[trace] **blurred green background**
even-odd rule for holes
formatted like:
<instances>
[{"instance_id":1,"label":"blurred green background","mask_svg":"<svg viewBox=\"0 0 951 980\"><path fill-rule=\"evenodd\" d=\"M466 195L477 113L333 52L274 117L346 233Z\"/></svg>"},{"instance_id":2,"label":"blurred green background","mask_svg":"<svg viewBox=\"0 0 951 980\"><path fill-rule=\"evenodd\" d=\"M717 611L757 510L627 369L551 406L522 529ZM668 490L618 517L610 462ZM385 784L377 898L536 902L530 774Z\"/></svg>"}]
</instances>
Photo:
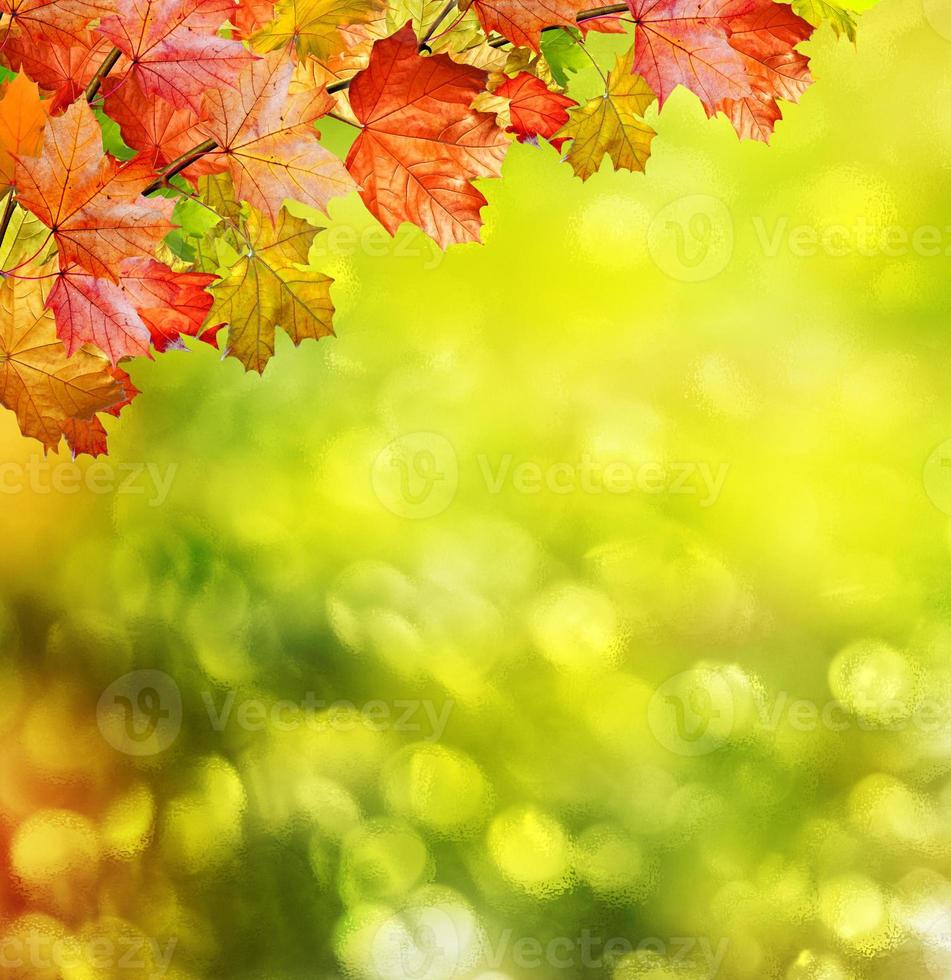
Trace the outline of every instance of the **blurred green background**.
<instances>
[{"instance_id":1,"label":"blurred green background","mask_svg":"<svg viewBox=\"0 0 951 980\"><path fill-rule=\"evenodd\" d=\"M786 113L771 147L738 143L725 120L707 121L693 96L679 91L662 113L647 176L604 171L583 186L550 148L513 146L501 182L486 182L485 243L441 253L408 227L390 241L353 199L336 203L314 258L335 280L338 339L279 349L262 379L204 347L134 366L143 395L111 430L108 460L41 459L7 413L0 419L4 669L0 681L0 949L6 976L434 980L787 978L801 980L951 977L951 600L949 596L951 301L951 13L932 0L886 0L862 16L856 47L821 29L809 46L818 85Z\"/></svg>"}]
</instances>

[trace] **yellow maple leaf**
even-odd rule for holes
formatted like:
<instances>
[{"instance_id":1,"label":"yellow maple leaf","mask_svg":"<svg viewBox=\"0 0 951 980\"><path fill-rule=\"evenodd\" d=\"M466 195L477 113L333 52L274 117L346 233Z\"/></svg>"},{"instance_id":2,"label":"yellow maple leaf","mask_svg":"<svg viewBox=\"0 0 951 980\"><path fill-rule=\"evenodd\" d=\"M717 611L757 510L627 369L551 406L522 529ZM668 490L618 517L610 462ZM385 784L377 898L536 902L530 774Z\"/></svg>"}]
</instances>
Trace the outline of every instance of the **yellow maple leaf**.
<instances>
[{"instance_id":1,"label":"yellow maple leaf","mask_svg":"<svg viewBox=\"0 0 951 980\"><path fill-rule=\"evenodd\" d=\"M585 180L598 170L606 154L612 160L615 169L643 171L650 155L651 145L655 132L641 117L655 99L654 93L641 76L633 73L634 49L620 56L607 78L607 88L604 94L569 112L569 120L554 137L572 139L566 158L581 179Z\"/></svg>"},{"instance_id":2,"label":"yellow maple leaf","mask_svg":"<svg viewBox=\"0 0 951 980\"><path fill-rule=\"evenodd\" d=\"M273 19L251 38L252 49L261 52L270 52L294 44L299 57L312 56L322 62L346 51L348 39L341 30L363 23L369 23L380 17L384 6L383 0L282 0L276 7Z\"/></svg>"},{"instance_id":3,"label":"yellow maple leaf","mask_svg":"<svg viewBox=\"0 0 951 980\"><path fill-rule=\"evenodd\" d=\"M333 280L308 266L309 249L318 230L303 220L281 211L276 226L252 208L246 226L248 246L220 282L210 288L215 301L208 318L208 323L227 322L229 326L227 355L240 360L247 370L262 372L274 351L276 327L280 326L298 346L303 339L316 339L333 334L332 319L334 310L329 291Z\"/></svg>"},{"instance_id":4,"label":"yellow maple leaf","mask_svg":"<svg viewBox=\"0 0 951 980\"><path fill-rule=\"evenodd\" d=\"M18 206L14 206L6 231L0 243L0 270L9 271L29 262L42 264L48 254L53 250L52 237L49 229L36 217ZM23 274L31 273L31 268L24 268Z\"/></svg>"},{"instance_id":5,"label":"yellow maple leaf","mask_svg":"<svg viewBox=\"0 0 951 980\"><path fill-rule=\"evenodd\" d=\"M124 400L123 387L105 358L84 348L67 357L65 346L58 338L53 313L44 306L49 289L49 279L26 279L6 278L0 284L0 404L15 412L22 434L38 439L49 450L55 450L72 422L92 419L96 412L110 409ZM53 264L38 270L42 275L52 276Z\"/></svg>"}]
</instances>

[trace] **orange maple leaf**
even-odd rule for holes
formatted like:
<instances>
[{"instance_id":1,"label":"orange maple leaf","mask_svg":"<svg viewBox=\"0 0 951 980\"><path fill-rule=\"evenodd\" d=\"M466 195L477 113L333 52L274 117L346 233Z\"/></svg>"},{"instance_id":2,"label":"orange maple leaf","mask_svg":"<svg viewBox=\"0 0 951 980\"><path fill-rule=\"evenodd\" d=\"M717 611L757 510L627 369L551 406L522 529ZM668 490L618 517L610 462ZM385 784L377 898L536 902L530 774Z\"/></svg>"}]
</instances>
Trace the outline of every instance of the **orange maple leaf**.
<instances>
[{"instance_id":1,"label":"orange maple leaf","mask_svg":"<svg viewBox=\"0 0 951 980\"><path fill-rule=\"evenodd\" d=\"M465 0L459 8L465 10L471 6L475 11L487 34L497 32L518 46L530 48L536 52L540 51L540 41L542 30L551 27L576 25L577 14L592 5L586 0L498 0Z\"/></svg>"},{"instance_id":2,"label":"orange maple leaf","mask_svg":"<svg viewBox=\"0 0 951 980\"><path fill-rule=\"evenodd\" d=\"M808 57L795 49L796 45L808 39L813 33L813 26L797 15L791 6L769 0L756 0L754 9L730 22L730 45L742 55L745 70L751 82L753 93L745 98L724 100L720 107L730 120L740 137L768 141L781 114L777 98L796 103L812 83Z\"/></svg>"},{"instance_id":3,"label":"orange maple leaf","mask_svg":"<svg viewBox=\"0 0 951 980\"><path fill-rule=\"evenodd\" d=\"M0 402L15 413L22 433L37 439L48 449L56 450L72 420L89 421L100 411L120 407L128 396L120 380L101 356L85 350L68 357L61 341L57 338L53 315L45 306L48 285L40 279L26 280L9 278L0 282Z\"/></svg>"},{"instance_id":4,"label":"orange maple leaf","mask_svg":"<svg viewBox=\"0 0 951 980\"><path fill-rule=\"evenodd\" d=\"M0 0L0 14L7 15L10 19L5 26L4 35L13 30L21 32L34 42L42 45L53 32L68 40L69 35L84 29L91 21L107 15L111 10L111 3L106 0Z\"/></svg>"},{"instance_id":5,"label":"orange maple leaf","mask_svg":"<svg viewBox=\"0 0 951 980\"><path fill-rule=\"evenodd\" d=\"M675 87L681 84L696 94L710 116L715 114L725 99L745 99L754 93L746 72L743 57L730 43L730 21L753 10L753 0L627 0L636 23L634 72L642 76L656 95L661 109Z\"/></svg>"},{"instance_id":6,"label":"orange maple leaf","mask_svg":"<svg viewBox=\"0 0 951 980\"><path fill-rule=\"evenodd\" d=\"M355 190L355 185L339 159L319 143L313 122L334 107L334 101L324 89L288 94L294 65L279 53L273 53L249 65L238 79L238 88L208 92L204 106L206 118L197 129L219 146L207 157L226 163L233 181L236 197L247 201L275 222L286 197L325 210L330 199Z\"/></svg>"},{"instance_id":7,"label":"orange maple leaf","mask_svg":"<svg viewBox=\"0 0 951 980\"><path fill-rule=\"evenodd\" d=\"M24 72L52 97L51 113L56 114L80 96L111 49L111 44L106 38L95 36L86 29L67 34L43 26L29 35L19 32L11 35L3 45L3 57L13 70Z\"/></svg>"},{"instance_id":8,"label":"orange maple leaf","mask_svg":"<svg viewBox=\"0 0 951 980\"><path fill-rule=\"evenodd\" d=\"M34 155L38 153L42 144L43 128L49 116L50 102L40 98L38 86L24 74L18 74L14 79L4 85L0 91L0 184L9 185L14 182L15 154Z\"/></svg>"},{"instance_id":9,"label":"orange maple leaf","mask_svg":"<svg viewBox=\"0 0 951 980\"><path fill-rule=\"evenodd\" d=\"M471 184L474 178L499 176L508 143L494 116L470 108L473 100L486 87L487 73L474 67L457 64L445 55L420 57L413 28L408 23L396 34L374 45L367 69L356 76L348 90L354 114L363 128L347 156L346 166L361 186L362 201L392 235L403 220L416 224L443 248L454 242L479 241L481 225L480 211L487 199Z\"/></svg>"},{"instance_id":10,"label":"orange maple leaf","mask_svg":"<svg viewBox=\"0 0 951 980\"><path fill-rule=\"evenodd\" d=\"M155 175L146 161L134 160L122 165L103 155L100 128L89 105L79 100L61 116L50 120L46 127L41 156L17 158L15 176L19 204L32 212L52 231L64 269L77 264L92 275L118 281L121 262L132 253L152 254L163 237L175 227L170 220L174 202L165 199L149 200L139 196Z\"/></svg>"}]
</instances>

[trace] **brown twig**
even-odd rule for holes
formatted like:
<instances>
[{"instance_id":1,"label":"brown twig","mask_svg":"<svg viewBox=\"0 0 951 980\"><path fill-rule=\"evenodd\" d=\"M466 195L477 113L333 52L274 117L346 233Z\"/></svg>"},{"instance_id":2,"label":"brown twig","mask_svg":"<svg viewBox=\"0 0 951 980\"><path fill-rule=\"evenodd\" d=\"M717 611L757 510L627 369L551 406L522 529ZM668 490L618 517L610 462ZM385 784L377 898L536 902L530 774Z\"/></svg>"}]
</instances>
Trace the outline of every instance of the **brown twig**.
<instances>
[{"instance_id":1,"label":"brown twig","mask_svg":"<svg viewBox=\"0 0 951 980\"><path fill-rule=\"evenodd\" d=\"M1 246L14 211L14 192L12 188L6 195L3 213L0 219L0 244Z\"/></svg>"},{"instance_id":2,"label":"brown twig","mask_svg":"<svg viewBox=\"0 0 951 980\"><path fill-rule=\"evenodd\" d=\"M147 187L142 193L147 196L169 185L170 180L205 155L219 147L214 140L207 140L181 156L164 170L160 178Z\"/></svg>"},{"instance_id":3,"label":"brown twig","mask_svg":"<svg viewBox=\"0 0 951 980\"><path fill-rule=\"evenodd\" d=\"M626 3L617 3L602 7L589 9L582 12L576 18L577 23L601 17L629 11L631 7ZM352 79L348 79L328 85L326 90L330 95L345 90L350 86ZM507 38L499 37L488 41L489 45L496 48L500 48L511 43ZM544 28L543 32L563 29L560 25ZM439 17L431 30L435 30L438 25L440 18ZM448 12L444 11L443 16ZM431 37L431 32L427 37ZM424 42L420 42L422 47Z\"/></svg>"},{"instance_id":4,"label":"brown twig","mask_svg":"<svg viewBox=\"0 0 951 980\"><path fill-rule=\"evenodd\" d=\"M449 0L443 8L425 34L419 41L419 51L428 50L428 43L437 30L446 18L456 6L456 0Z\"/></svg>"},{"instance_id":5,"label":"brown twig","mask_svg":"<svg viewBox=\"0 0 951 980\"><path fill-rule=\"evenodd\" d=\"M85 91L85 95L86 101L91 103L96 96L104 79L116 64L123 53L117 48L113 48L106 57L89 83Z\"/></svg>"}]
</instances>

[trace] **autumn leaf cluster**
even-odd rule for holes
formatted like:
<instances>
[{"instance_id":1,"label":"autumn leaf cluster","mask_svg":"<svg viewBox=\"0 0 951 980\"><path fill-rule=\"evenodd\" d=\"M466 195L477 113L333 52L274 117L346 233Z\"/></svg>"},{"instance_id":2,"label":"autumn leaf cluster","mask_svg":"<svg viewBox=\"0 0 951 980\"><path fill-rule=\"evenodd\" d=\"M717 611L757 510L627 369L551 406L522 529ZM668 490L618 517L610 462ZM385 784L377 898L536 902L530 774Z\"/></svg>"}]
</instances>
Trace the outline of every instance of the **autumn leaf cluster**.
<instances>
[{"instance_id":1,"label":"autumn leaf cluster","mask_svg":"<svg viewBox=\"0 0 951 980\"><path fill-rule=\"evenodd\" d=\"M15 413L22 432L55 451L64 439L74 453L101 454L107 447L102 414L117 415L138 395L125 368L131 358L161 355L193 338L220 347L250 370L261 372L274 352L276 330L283 329L296 344L333 333L332 281L309 260L319 227L286 209L291 200L325 215L333 198L355 192L388 233L410 221L442 246L479 240L484 196L475 181L498 177L511 143L548 144L585 181L608 159L615 168L643 172L650 157L656 113L679 85L695 93L708 115L725 114L741 138L767 141L781 115L781 102L796 102L812 82L803 43L824 20L839 34L855 37L852 16L828 0L633 0L591 9L584 0L0 0L0 194L0 402ZM320 129L328 118L353 127L355 137L344 160L323 145ZM586 44L591 31L619 35L625 52L603 67ZM573 78L588 63L603 77L603 92L589 100L572 98Z\"/></svg>"}]
</instances>

